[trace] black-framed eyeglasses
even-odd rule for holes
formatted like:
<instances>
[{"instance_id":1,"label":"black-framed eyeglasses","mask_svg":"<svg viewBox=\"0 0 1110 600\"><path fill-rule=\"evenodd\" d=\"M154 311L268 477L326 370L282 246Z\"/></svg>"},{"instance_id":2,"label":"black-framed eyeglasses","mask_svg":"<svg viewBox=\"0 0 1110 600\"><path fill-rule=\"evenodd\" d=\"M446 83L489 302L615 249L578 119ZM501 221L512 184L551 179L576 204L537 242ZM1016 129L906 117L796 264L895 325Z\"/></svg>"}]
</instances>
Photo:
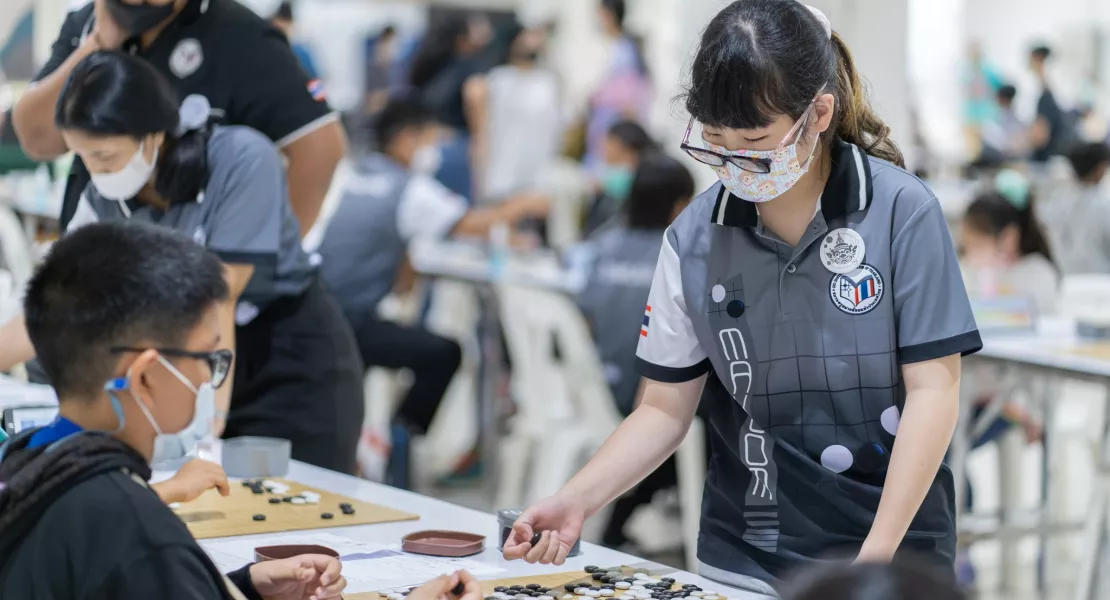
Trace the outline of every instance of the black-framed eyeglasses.
<instances>
[{"instance_id":1,"label":"black-framed eyeglasses","mask_svg":"<svg viewBox=\"0 0 1110 600\"><path fill-rule=\"evenodd\" d=\"M234 352L227 349L216 350L212 352L195 352L170 348L143 348L115 347L110 349L111 353L115 354L131 352L140 353L152 349L167 357L186 358L206 361L211 372L210 382L213 388L220 388L227 379L234 356Z\"/></svg>"},{"instance_id":2,"label":"black-framed eyeglasses","mask_svg":"<svg viewBox=\"0 0 1110 600\"><path fill-rule=\"evenodd\" d=\"M767 151L740 150L724 153L718 152L689 144L689 140L695 120L691 117L680 148L686 153L697 161L712 167L721 167L730 163L745 171L757 174L766 174L771 172L775 154L783 150L788 144L791 139L800 134L801 130L815 110L816 101L824 92L826 85L822 86L803 114L785 136L776 149Z\"/></svg>"}]
</instances>

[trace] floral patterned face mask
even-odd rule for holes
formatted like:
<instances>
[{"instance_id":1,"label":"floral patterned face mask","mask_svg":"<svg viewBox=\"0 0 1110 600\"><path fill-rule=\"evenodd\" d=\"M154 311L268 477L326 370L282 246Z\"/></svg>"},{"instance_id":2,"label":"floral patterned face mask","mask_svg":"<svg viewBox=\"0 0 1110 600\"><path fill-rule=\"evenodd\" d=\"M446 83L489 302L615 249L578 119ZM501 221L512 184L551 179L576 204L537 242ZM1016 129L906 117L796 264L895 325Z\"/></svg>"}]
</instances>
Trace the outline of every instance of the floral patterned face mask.
<instances>
[{"instance_id":1,"label":"floral patterned face mask","mask_svg":"<svg viewBox=\"0 0 1110 600\"><path fill-rule=\"evenodd\" d=\"M708 149L692 147L688 143L693 121L689 125L682 149L695 159L714 168L726 189L734 195L746 201L757 203L768 202L780 196L790 189L808 172L818 147L816 141L804 163L799 160L798 147L809 120L815 112L815 102L824 90L823 85L814 100L785 137L776 150L768 151L739 150L729 151L719 145L707 144Z\"/></svg>"}]
</instances>

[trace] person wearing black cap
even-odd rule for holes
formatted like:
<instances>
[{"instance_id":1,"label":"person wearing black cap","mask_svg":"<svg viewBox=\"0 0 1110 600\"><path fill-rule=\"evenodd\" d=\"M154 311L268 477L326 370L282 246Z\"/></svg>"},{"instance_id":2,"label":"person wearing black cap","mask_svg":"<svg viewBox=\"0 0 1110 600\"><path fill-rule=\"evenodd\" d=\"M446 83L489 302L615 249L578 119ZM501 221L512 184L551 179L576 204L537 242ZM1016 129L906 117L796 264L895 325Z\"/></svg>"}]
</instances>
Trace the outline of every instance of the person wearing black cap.
<instances>
[{"instance_id":1,"label":"person wearing black cap","mask_svg":"<svg viewBox=\"0 0 1110 600\"><path fill-rule=\"evenodd\" d=\"M49 160L69 150L53 120L58 95L69 74L83 58L98 50L118 49L143 58L168 78L182 98L195 94L206 96L221 124L250 126L268 136L286 155L290 199L302 236L313 226L337 165L346 151L346 138L337 114L328 107L322 83L306 76L283 35L236 0L96 0L67 16L49 59L12 112L13 124L25 153L38 160ZM71 220L90 177L84 164L77 159L67 183L61 217L63 228Z\"/></svg>"}]
</instances>

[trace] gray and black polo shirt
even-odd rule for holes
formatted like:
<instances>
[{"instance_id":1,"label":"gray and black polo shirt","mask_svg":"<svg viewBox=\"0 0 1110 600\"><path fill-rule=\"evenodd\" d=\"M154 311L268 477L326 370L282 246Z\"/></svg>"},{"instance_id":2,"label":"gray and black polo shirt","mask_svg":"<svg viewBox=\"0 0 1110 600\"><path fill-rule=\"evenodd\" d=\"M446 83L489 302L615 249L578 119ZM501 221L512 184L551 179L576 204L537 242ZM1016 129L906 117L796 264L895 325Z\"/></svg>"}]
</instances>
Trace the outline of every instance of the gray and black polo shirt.
<instances>
[{"instance_id":1,"label":"gray and black polo shirt","mask_svg":"<svg viewBox=\"0 0 1110 600\"><path fill-rule=\"evenodd\" d=\"M186 234L218 255L225 264L252 264L254 272L240 299L236 320L241 324L248 322L276 298L303 294L315 277L315 271L300 245L299 226L289 204L285 174L279 153L271 141L253 129L234 126L215 128L208 143L209 179L203 193L195 202L173 204L166 211L132 200L127 202L130 218L119 202L102 198L91 183L87 186L79 201L70 230L92 222L125 219L141 220L165 226Z\"/></svg>"},{"instance_id":2,"label":"gray and black polo shirt","mask_svg":"<svg viewBox=\"0 0 1110 600\"><path fill-rule=\"evenodd\" d=\"M727 583L738 575L774 582L809 561L833 555L854 556L872 527L906 395L900 365L978 351L982 347L941 208L933 193L917 178L844 142L832 152L833 167L818 210L797 247L792 247L762 226L755 205L732 196L719 183L697 198L667 231L650 294L637 352L642 375L663 382L689 381L711 371L702 399L712 450L705 488L699 547L701 574ZM955 556L954 488L950 469L941 468L902 545L950 562ZM854 236L843 228L859 233L866 249L862 264L853 272L837 275L826 268L821 255Z\"/></svg>"}]
</instances>

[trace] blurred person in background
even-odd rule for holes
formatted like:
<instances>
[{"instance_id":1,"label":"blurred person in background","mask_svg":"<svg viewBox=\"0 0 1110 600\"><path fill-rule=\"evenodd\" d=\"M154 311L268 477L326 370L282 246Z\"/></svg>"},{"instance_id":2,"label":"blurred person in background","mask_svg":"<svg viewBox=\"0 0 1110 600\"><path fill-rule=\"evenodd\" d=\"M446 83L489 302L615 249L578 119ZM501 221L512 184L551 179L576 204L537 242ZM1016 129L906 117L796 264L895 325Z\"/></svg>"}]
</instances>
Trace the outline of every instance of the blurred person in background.
<instances>
[{"instance_id":1,"label":"blurred person in background","mask_svg":"<svg viewBox=\"0 0 1110 600\"><path fill-rule=\"evenodd\" d=\"M1030 152L1029 126L1017 116L1014 105L1017 91L1014 86L1007 84L999 88L996 95L997 109L992 116L983 123L980 132L982 142L979 163L999 164L1026 158Z\"/></svg>"},{"instance_id":2,"label":"blurred person in background","mask_svg":"<svg viewBox=\"0 0 1110 600\"><path fill-rule=\"evenodd\" d=\"M1032 150L1031 161L1042 163L1048 161L1051 157L1066 153L1073 140L1072 132L1066 114L1057 102L1047 72L1047 63L1053 52L1046 46L1037 46L1030 52L1029 67L1041 86L1041 94L1037 103L1036 116L1030 135Z\"/></svg>"},{"instance_id":3,"label":"blurred person in background","mask_svg":"<svg viewBox=\"0 0 1110 600\"><path fill-rule=\"evenodd\" d=\"M968 46L968 63L966 67L965 82L966 91L965 118L967 125L977 133L980 128L994 119L998 108L995 102L996 94L1004 83L994 67L990 65L983 55L981 46L978 42L974 42Z\"/></svg>"},{"instance_id":4,"label":"blurred person in background","mask_svg":"<svg viewBox=\"0 0 1110 600\"><path fill-rule=\"evenodd\" d=\"M1030 299L1039 314L1054 314L1059 279L1047 238L1036 216L1035 202L1028 179L1018 171L1004 170L997 175L990 191L977 197L969 206L963 218L960 238L963 254L964 274L971 297L1019 296Z\"/></svg>"},{"instance_id":5,"label":"blurred person in background","mask_svg":"<svg viewBox=\"0 0 1110 600\"><path fill-rule=\"evenodd\" d=\"M906 559L889 564L860 563L851 565L836 562L798 573L791 583L783 587L782 600L965 600L966 596L954 585L950 574L932 568L924 561L915 561Z\"/></svg>"},{"instance_id":6,"label":"blurred person in background","mask_svg":"<svg viewBox=\"0 0 1110 600\"><path fill-rule=\"evenodd\" d=\"M537 196L522 196L488 208L468 209L466 201L439 183L425 167L427 160L421 157L436 151L437 116L417 98L399 97L391 100L378 117L374 134L379 152L353 160L353 171L319 248L321 274L354 329L365 368L411 369L414 382L398 409L395 422L417 436L426 432L462 359L459 344L419 326L407 326L378 317L378 304L393 290L411 243L455 236L486 237L495 224L513 224L522 219L547 215L549 201ZM365 474L380 476L384 464L372 464L374 457L362 456Z\"/></svg>"},{"instance_id":7,"label":"blurred person in background","mask_svg":"<svg viewBox=\"0 0 1110 600\"><path fill-rule=\"evenodd\" d=\"M979 194L969 206L963 218L960 237L961 269L969 297L989 308L995 306L994 301L1018 302L1032 310L1032 316L1055 314L1060 276L1045 234L1037 218L1036 205L1027 176L1013 170L1003 170L997 174L989 191ZM1036 443L1044 437L1042 424L1022 403L1006 399L1000 413L972 443L973 450L995 441L1014 426L1022 427L1027 443ZM1009 389L995 370L972 365L966 369L964 389L974 400L973 419L977 420L992 400ZM957 570L961 584L969 589L975 584L975 566L962 548L957 558ZM973 490L969 479L962 484L966 486L965 508L970 511L973 504Z\"/></svg>"},{"instance_id":8,"label":"blurred person in background","mask_svg":"<svg viewBox=\"0 0 1110 600\"><path fill-rule=\"evenodd\" d=\"M481 117L473 123L476 143L478 172L483 174L479 183L481 202L497 202L516 193L538 189L544 176L558 157L562 138L562 109L558 75L541 65L546 41L546 32L541 28L526 28L517 23L510 35L510 42L505 63L491 70L481 83L475 95L474 113Z\"/></svg>"},{"instance_id":9,"label":"blurred person in background","mask_svg":"<svg viewBox=\"0 0 1110 600\"><path fill-rule=\"evenodd\" d=\"M367 116L373 116L380 112L387 102L391 91L400 83L396 77L396 69L398 58L398 35L396 29L393 25L388 25L376 36L369 40L365 83L366 91L365 112Z\"/></svg>"},{"instance_id":10,"label":"blurred person in background","mask_svg":"<svg viewBox=\"0 0 1110 600\"><path fill-rule=\"evenodd\" d=\"M1069 160L1075 173L1074 185L1066 185L1053 193L1041 216L1048 230L1062 270L1066 275L1093 274L1110 274L1110 195L1103 184L1110 166L1110 147L1102 143L1088 143L1077 145L1069 154Z\"/></svg>"},{"instance_id":11,"label":"blurred person in background","mask_svg":"<svg viewBox=\"0 0 1110 600\"><path fill-rule=\"evenodd\" d=\"M223 125L247 125L270 138L287 158L285 171L288 182L289 198L303 237L315 222L337 166L346 151L347 140L337 114L329 108L321 82L309 78L300 67L284 36L244 5L232 0L96 0L67 15L47 62L13 110L13 123L25 153L38 160L51 160L69 151L53 119L59 92L75 65L95 51L119 49L143 58L163 74L182 98L193 94L205 96ZM74 162L65 190L61 220L63 230L73 217L81 194L90 180L82 159Z\"/></svg>"},{"instance_id":12,"label":"blurred person in background","mask_svg":"<svg viewBox=\"0 0 1110 600\"><path fill-rule=\"evenodd\" d=\"M601 166L597 171L597 192L591 205L587 208L583 233L587 237L605 226L621 213L631 190L635 174L642 155L658 149L656 143L644 128L634 121L624 120L611 126L605 136L603 145Z\"/></svg>"},{"instance_id":13,"label":"blurred person in background","mask_svg":"<svg viewBox=\"0 0 1110 600\"><path fill-rule=\"evenodd\" d=\"M286 37L294 54L297 58L309 79L315 80L320 78L320 72L313 57L313 53L308 45L296 39L296 24L294 18L294 14L291 2L285 1L280 4L276 12L271 18L271 24Z\"/></svg>"},{"instance_id":14,"label":"blurred person in background","mask_svg":"<svg viewBox=\"0 0 1110 600\"><path fill-rule=\"evenodd\" d=\"M587 144L585 161L588 168L596 168L602 161L606 134L615 123L625 119L646 122L651 102L651 86L646 64L639 44L625 31L626 0L600 0L598 14L601 27L609 45L608 66L599 86L591 95L587 128Z\"/></svg>"},{"instance_id":15,"label":"blurred person in background","mask_svg":"<svg viewBox=\"0 0 1110 600\"><path fill-rule=\"evenodd\" d=\"M364 410L362 372L354 337L338 305L319 280L318 271L301 247L298 225L290 209L280 155L270 139L244 126L211 127L211 108L202 96L192 96L181 102L171 86L149 62L120 51L97 51L76 64L60 93L55 119L67 145L88 164L93 179L82 192L71 230L98 221L143 221L179 231L220 257L230 298L219 310L220 336L236 355L225 386L216 392L213 435L226 437L261 436L290 440L294 459L344 473L353 473ZM0 327L0 372L33 356L22 314Z\"/></svg>"},{"instance_id":16,"label":"blurred person in background","mask_svg":"<svg viewBox=\"0 0 1110 600\"><path fill-rule=\"evenodd\" d=\"M627 201L617 223L596 235L590 242L595 260L586 285L576 300L593 332L604 374L620 413L627 418L634 408L640 381L636 371L636 349L643 322L641 311L647 300L666 228L690 202L695 192L693 179L689 171L678 161L661 153L649 153L639 162ZM603 546L622 549L629 541L623 530L637 509L650 503L657 492L677 485L677 474L673 456L653 473L616 501L602 539Z\"/></svg>"},{"instance_id":17,"label":"blurred person in background","mask_svg":"<svg viewBox=\"0 0 1110 600\"><path fill-rule=\"evenodd\" d=\"M428 31L412 59L409 84L418 91L424 104L429 107L442 125L451 131L451 135L441 143L437 178L451 190L469 200L474 198L471 138L473 126L485 118L481 100L484 87L483 78L489 65L482 53L493 39L489 19L479 13L467 16L457 15L449 16Z\"/></svg>"}]
</instances>

